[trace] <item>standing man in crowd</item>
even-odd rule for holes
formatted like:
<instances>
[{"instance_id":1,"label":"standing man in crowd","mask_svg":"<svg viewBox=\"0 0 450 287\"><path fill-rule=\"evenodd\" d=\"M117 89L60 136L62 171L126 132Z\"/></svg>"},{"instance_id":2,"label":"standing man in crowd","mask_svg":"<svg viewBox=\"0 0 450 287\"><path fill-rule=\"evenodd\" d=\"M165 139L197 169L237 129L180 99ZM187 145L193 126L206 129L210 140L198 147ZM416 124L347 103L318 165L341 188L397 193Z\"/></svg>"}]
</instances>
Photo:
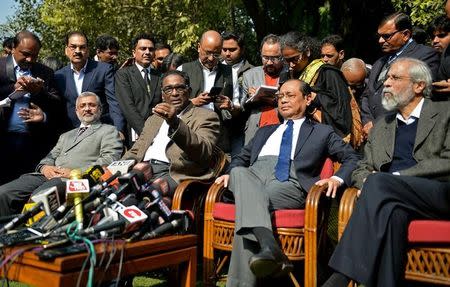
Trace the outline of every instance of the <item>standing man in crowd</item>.
<instances>
[{"instance_id":1,"label":"standing man in crowd","mask_svg":"<svg viewBox=\"0 0 450 287\"><path fill-rule=\"evenodd\" d=\"M155 52L154 39L150 34L139 34L132 41L134 64L125 67L116 72L115 83L116 96L127 122L127 142L130 147L133 144L142 132L145 122L148 117L152 115L152 109L162 100L161 95L161 86L160 73L151 67Z\"/></svg>"},{"instance_id":2,"label":"standing man in crowd","mask_svg":"<svg viewBox=\"0 0 450 287\"><path fill-rule=\"evenodd\" d=\"M154 57L151 65L153 69L157 70L157 71L161 72L161 69L163 61L172 51L170 45L163 43L156 43L155 46Z\"/></svg>"},{"instance_id":3,"label":"standing man in crowd","mask_svg":"<svg viewBox=\"0 0 450 287\"><path fill-rule=\"evenodd\" d=\"M200 107L207 108L214 111L218 114L221 121L221 137L218 144L221 149L227 153L231 152L230 138L233 114L236 112L233 103L233 85L232 69L227 65L220 63L223 39L217 31L210 30L203 33L198 44L198 59L180 66L177 70L184 71L189 76L191 84L191 91L190 93L191 101L195 106ZM218 96L211 97L209 93L212 87L223 88Z\"/></svg>"},{"instance_id":4,"label":"standing man in crowd","mask_svg":"<svg viewBox=\"0 0 450 287\"><path fill-rule=\"evenodd\" d=\"M121 134L122 139L125 128L125 122L114 92L114 70L112 66L108 64L91 60L89 58L88 40L85 34L79 31L72 31L67 34L65 40L65 53L70 62L69 64L56 72L55 77L59 92L66 99L67 112L69 119L69 125L72 127L78 127L80 122L75 113L75 105L76 99L82 92L89 91L94 93L100 97L102 105L102 111L101 122L114 125Z\"/></svg>"},{"instance_id":5,"label":"standing man in crowd","mask_svg":"<svg viewBox=\"0 0 450 287\"><path fill-rule=\"evenodd\" d=\"M115 72L118 68L118 56L120 48L118 41L113 37L109 35L102 35L97 38L95 43L96 53L94 60L106 63L113 65Z\"/></svg>"},{"instance_id":6,"label":"standing man in crowd","mask_svg":"<svg viewBox=\"0 0 450 287\"><path fill-rule=\"evenodd\" d=\"M0 109L0 149L2 153L2 164L0 164L0 183L5 183L28 171L32 170L43 156L49 151L56 141L59 134L58 124L61 113L62 103L56 89L53 71L48 67L36 62L41 46L40 39L33 33L25 30L15 34L11 55L0 58L0 101L4 103ZM18 92L13 96L9 97L14 91Z\"/></svg>"},{"instance_id":7,"label":"standing man in crowd","mask_svg":"<svg viewBox=\"0 0 450 287\"><path fill-rule=\"evenodd\" d=\"M361 113L365 136L367 136L375 121L379 118L384 116L386 112L381 103L382 99L383 82L387 71L395 59L403 57L412 57L424 61L430 68L434 79L440 64L438 53L431 47L416 43L412 38L412 24L409 16L403 13L397 12L388 16L382 20L378 28L379 44L382 50L385 55L378 59L373 65L369 78L368 84L363 94L362 101L362 109Z\"/></svg>"},{"instance_id":8,"label":"standing man in crowd","mask_svg":"<svg viewBox=\"0 0 450 287\"><path fill-rule=\"evenodd\" d=\"M444 56L443 54L446 49L450 43L450 19L449 19L444 15L443 15L434 19L434 20L431 25L430 29L432 37L432 45L435 50L440 54Z\"/></svg>"},{"instance_id":9,"label":"standing man in crowd","mask_svg":"<svg viewBox=\"0 0 450 287\"><path fill-rule=\"evenodd\" d=\"M242 84L243 93L242 104L244 110L248 117L245 126L245 144L248 144L255 134L258 128L268 125L280 123L277 111L275 107L276 105L274 94L248 100L253 96L261 85L272 86L277 88L287 77L286 71L283 72L284 64L283 58L281 52L281 46L280 39L277 35L269 34L263 38L260 47L262 66L258 66L251 69L244 73ZM283 81L281 76L285 76Z\"/></svg>"},{"instance_id":10,"label":"standing man in crowd","mask_svg":"<svg viewBox=\"0 0 450 287\"><path fill-rule=\"evenodd\" d=\"M244 35L226 31L221 34L223 39L222 52L223 64L231 66L233 79L233 96L232 103L236 113L233 118L233 120L230 137L231 139L231 154L232 156L239 153L244 144L244 129L246 117L242 110L241 102L243 95L242 87L243 73L254 67L245 58L245 48Z\"/></svg>"},{"instance_id":11,"label":"standing man in crowd","mask_svg":"<svg viewBox=\"0 0 450 287\"><path fill-rule=\"evenodd\" d=\"M345 54L344 47L344 41L342 37L338 35L329 35L322 40L321 45L321 57L324 63L325 63L341 68L344 61Z\"/></svg>"}]
</instances>

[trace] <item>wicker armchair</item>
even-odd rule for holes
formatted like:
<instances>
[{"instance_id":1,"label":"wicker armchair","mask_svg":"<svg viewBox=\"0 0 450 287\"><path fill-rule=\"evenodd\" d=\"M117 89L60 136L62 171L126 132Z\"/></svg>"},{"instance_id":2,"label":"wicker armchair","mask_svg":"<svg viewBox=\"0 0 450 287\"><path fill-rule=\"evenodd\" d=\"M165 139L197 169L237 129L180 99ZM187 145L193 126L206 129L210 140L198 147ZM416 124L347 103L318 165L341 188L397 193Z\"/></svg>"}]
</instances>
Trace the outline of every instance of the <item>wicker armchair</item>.
<instances>
[{"instance_id":1,"label":"wicker armchair","mask_svg":"<svg viewBox=\"0 0 450 287\"><path fill-rule=\"evenodd\" d=\"M408 227L408 236L409 248L407 256L407 263L405 273L405 279L410 280L424 282L433 284L450 285L450 221L428 220L413 220ZM340 202L339 215L339 227L338 232L340 238L352 213L357 200L357 188L348 188L345 192Z\"/></svg>"},{"instance_id":2,"label":"wicker armchair","mask_svg":"<svg viewBox=\"0 0 450 287\"><path fill-rule=\"evenodd\" d=\"M306 260L305 268L304 285L308 287L317 285L316 270L317 272L317 248L319 240L326 230L326 221L328 208L330 201L325 199L325 194L326 186L313 186L309 192L306 201L306 208L303 210L279 210L275 211L273 223L275 233L281 245L282 249L291 261ZM203 270L203 278L205 286L213 286L217 280L220 272L229 257L228 253L221 258L217 258L215 250L226 251L231 251L234 232L234 204L230 204L222 202L222 196L226 190L223 185L213 184L208 192L205 205L204 229ZM301 286L291 272L290 276L295 286Z\"/></svg>"},{"instance_id":3,"label":"wicker armchair","mask_svg":"<svg viewBox=\"0 0 450 287\"><path fill-rule=\"evenodd\" d=\"M209 188L215 179L217 177L222 173L227 163L227 158L224 152L217 147L215 147L213 153L213 157L211 161L211 167L214 171L214 174L211 180L205 181L192 179L183 181L179 184L174 194L172 205L172 210L191 210L195 217L194 227L192 231L197 234L202 231L204 201Z\"/></svg>"}]
</instances>

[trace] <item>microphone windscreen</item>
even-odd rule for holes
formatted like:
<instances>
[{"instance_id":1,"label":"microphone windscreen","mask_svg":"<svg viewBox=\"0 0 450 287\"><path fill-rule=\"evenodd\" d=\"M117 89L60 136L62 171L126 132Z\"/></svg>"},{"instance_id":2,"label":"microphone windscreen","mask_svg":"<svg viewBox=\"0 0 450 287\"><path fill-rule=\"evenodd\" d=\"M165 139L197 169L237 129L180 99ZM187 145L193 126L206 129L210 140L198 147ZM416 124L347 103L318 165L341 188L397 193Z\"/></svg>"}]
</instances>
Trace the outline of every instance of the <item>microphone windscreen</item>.
<instances>
[{"instance_id":1,"label":"microphone windscreen","mask_svg":"<svg viewBox=\"0 0 450 287\"><path fill-rule=\"evenodd\" d=\"M163 196L167 196L170 194L169 185L166 179L165 179L161 177L156 179L152 182L152 187L153 185L156 190L160 191L160 194Z\"/></svg>"},{"instance_id":2,"label":"microphone windscreen","mask_svg":"<svg viewBox=\"0 0 450 287\"><path fill-rule=\"evenodd\" d=\"M95 166L90 167L83 173L82 178L84 179L88 179L90 186L94 186L97 182L98 183L104 173L104 171L102 167L98 165L93 165Z\"/></svg>"}]
</instances>

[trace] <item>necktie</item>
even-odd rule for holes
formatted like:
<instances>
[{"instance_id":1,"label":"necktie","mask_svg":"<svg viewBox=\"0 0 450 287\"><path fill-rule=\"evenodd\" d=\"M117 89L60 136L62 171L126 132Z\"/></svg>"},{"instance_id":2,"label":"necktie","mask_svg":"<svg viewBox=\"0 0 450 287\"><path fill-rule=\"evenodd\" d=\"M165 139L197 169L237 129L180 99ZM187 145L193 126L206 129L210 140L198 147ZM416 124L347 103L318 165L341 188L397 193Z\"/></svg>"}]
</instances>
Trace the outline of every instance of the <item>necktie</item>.
<instances>
[{"instance_id":1,"label":"necktie","mask_svg":"<svg viewBox=\"0 0 450 287\"><path fill-rule=\"evenodd\" d=\"M80 127L77 133L77 135L75 139L75 140L79 138L88 128L89 127Z\"/></svg>"},{"instance_id":2,"label":"necktie","mask_svg":"<svg viewBox=\"0 0 450 287\"><path fill-rule=\"evenodd\" d=\"M292 147L293 129L293 123L292 119L287 121L287 126L284 132L283 132L279 155L277 163L275 167L275 176L280 182L287 181L289 177L290 167L290 159Z\"/></svg>"},{"instance_id":3,"label":"necktie","mask_svg":"<svg viewBox=\"0 0 450 287\"><path fill-rule=\"evenodd\" d=\"M150 85L149 73L147 68L145 68L143 69L144 75L144 80L146 85L147 91L150 96L151 92Z\"/></svg>"}]
</instances>

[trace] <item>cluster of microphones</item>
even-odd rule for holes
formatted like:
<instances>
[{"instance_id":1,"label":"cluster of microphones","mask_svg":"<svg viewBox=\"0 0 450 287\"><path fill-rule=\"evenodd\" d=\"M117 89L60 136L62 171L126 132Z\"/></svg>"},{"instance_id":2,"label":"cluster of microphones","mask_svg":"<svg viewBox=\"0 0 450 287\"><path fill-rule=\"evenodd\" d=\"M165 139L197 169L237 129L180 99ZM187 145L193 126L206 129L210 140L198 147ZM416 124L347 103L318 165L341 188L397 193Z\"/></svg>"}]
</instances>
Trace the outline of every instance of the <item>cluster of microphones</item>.
<instances>
[{"instance_id":1,"label":"cluster of microphones","mask_svg":"<svg viewBox=\"0 0 450 287\"><path fill-rule=\"evenodd\" d=\"M158 180L150 182L152 175L151 165L144 163L139 163L135 165L133 160L114 162L105 169L99 166L92 166L82 173L80 170L72 170L70 178L65 184L65 190L61 191L61 187L55 187L43 190L35 194L30 198L34 205L22 213L11 218L1 219L5 223L0 229L0 246L6 246L30 242L48 242L64 240L69 232L91 239L114 238L120 238L130 241L141 240L153 238L169 233L183 233L187 231L192 220L192 214L188 211L174 211L169 208L171 200L166 197L168 191L167 182ZM15 234L24 230L28 231L26 238L16 236ZM60 199L64 194L65 200Z\"/></svg>"}]
</instances>

